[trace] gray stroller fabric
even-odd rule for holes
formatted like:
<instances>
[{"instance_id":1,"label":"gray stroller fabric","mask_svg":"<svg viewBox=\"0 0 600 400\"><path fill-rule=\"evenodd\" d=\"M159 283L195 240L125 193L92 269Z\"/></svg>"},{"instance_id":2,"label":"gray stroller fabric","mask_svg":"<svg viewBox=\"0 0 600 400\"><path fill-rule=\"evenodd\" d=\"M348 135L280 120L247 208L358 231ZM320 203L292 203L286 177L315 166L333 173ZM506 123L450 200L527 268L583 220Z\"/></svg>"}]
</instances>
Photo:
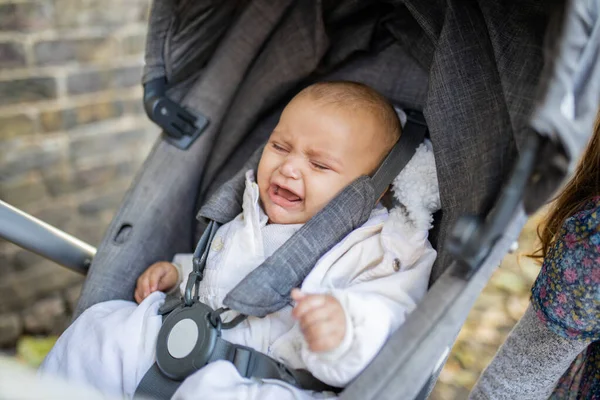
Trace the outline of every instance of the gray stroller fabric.
<instances>
[{"instance_id":1,"label":"gray stroller fabric","mask_svg":"<svg viewBox=\"0 0 600 400\"><path fill-rule=\"evenodd\" d=\"M216 193L212 195L199 211L197 217L200 222L208 223L208 220L216 221L220 224L224 224L234 219L241 212L243 201L243 195L246 177L246 172L251 169L256 172L264 147L262 146L256 150L240 170L228 181L220 186Z\"/></svg>"},{"instance_id":2,"label":"gray stroller fabric","mask_svg":"<svg viewBox=\"0 0 600 400\"><path fill-rule=\"evenodd\" d=\"M135 280L154 261L171 259L175 253L190 252L205 226L193 218L197 211L224 184L235 202L237 184L229 180L245 166L255 165L263 145L277 121L283 107L295 93L312 82L335 79L355 80L375 88L396 105L424 111L433 145L443 211L429 237L439 253L432 272L430 294L411 315L370 366L341 397L361 399L413 398L406 393L419 390L430 372L420 368L416 377L399 376L398 352L407 347L404 339L425 333L413 328L436 318L433 307L445 301L444 288L457 288L464 278L447 274L452 258L443 241L462 214L487 215L494 206L505 179L534 128L561 145L572 164L591 132L591 118L598 106L598 34L597 1L583 0L547 2L543 0L403 0L376 1L358 0L254 1L224 2L201 0L154 0L143 82L165 76L169 85L168 97L208 117L209 127L187 151L180 151L159 138L98 248L74 316L97 302L115 299L132 299ZM573 118L551 117L559 113L569 92L574 97ZM555 45L557 36L562 36L560 57L543 57L544 44ZM234 217L234 210L220 202L222 222ZM430 361L440 354L430 348L425 357ZM559 182L562 174L550 177ZM496 263L499 255L489 261Z\"/></svg>"},{"instance_id":3,"label":"gray stroller fabric","mask_svg":"<svg viewBox=\"0 0 600 400\"><path fill-rule=\"evenodd\" d=\"M171 90L172 98L182 97L181 103L200 111L209 118L208 129L187 151L177 150L163 141L158 141L127 195L123 206L111 224L94 260L75 314L98 302L113 299L131 299L136 278L152 262L169 259L177 252L189 252L202 229L193 234L196 199L203 199L240 169L249 156L263 143L276 122L281 109L280 103L291 97L303 79L309 84L313 72L320 65L331 79L349 79L362 81L377 88L394 103L414 108L422 108L426 89L427 75L398 45L388 44L376 54L368 54L370 41L366 40L365 57L358 57L356 41L328 47L337 57L346 61L335 68L321 64L328 42L322 18L322 5L317 2L284 3L255 1L248 4L224 37L197 79L185 81ZM155 2L154 12L164 12L161 2ZM335 17L343 18L347 12L339 7ZM389 79L404 76L392 86L388 86ZM229 132L216 140L218 132ZM146 71L151 77L153 68Z\"/></svg>"},{"instance_id":4,"label":"gray stroller fabric","mask_svg":"<svg viewBox=\"0 0 600 400\"><path fill-rule=\"evenodd\" d=\"M168 94L188 108L202 112L210 120L207 130L187 151L181 151L159 140L126 197L124 204L109 228L90 270L76 314L97 302L117 298L131 299L136 277L152 262L171 258L176 252L189 252L203 227L192 220L196 210L217 188L238 172L251 154L266 140L284 105L296 91L316 80L343 79L360 81L375 88L397 105L425 110L435 153L443 212L430 237L439 253L430 282L434 282L451 262L442 240L459 215L488 213L527 133L540 71L543 66L542 43L552 8L540 0L504 2L420 1L391 2L351 1L244 1L232 8L224 2L155 0L152 13L151 39L148 43L146 81L159 76L161 69L173 85ZM229 28L212 32L195 54L175 50L185 43L184 19L192 14L199 18L211 14ZM187 69L193 63L196 72L184 79L167 65Z\"/></svg>"},{"instance_id":5,"label":"gray stroller fabric","mask_svg":"<svg viewBox=\"0 0 600 400\"><path fill-rule=\"evenodd\" d=\"M96 302L117 298L131 299L136 279L124 279L124 275L132 277L137 276L149 265L156 261L171 259L174 253L189 252L193 242L194 210L200 180L221 122L247 71L289 4L280 1L272 6L267 2L250 4L234 26L230 29L224 43L212 54L211 61L202 71L202 79L196 80L191 88L189 82L184 82L176 93L181 99L182 104L198 109L209 119L209 127L187 152L179 150L162 141L158 141L145 163L126 198L123 206L111 224L90 269L75 316ZM313 69L314 65L309 54L301 48L293 52L299 58L294 64L302 73L302 68ZM155 1L151 15L167 13L170 9L164 5L172 1ZM257 91L252 101L257 102L269 92ZM184 95L181 87L190 88ZM149 68L148 75L152 76L154 70ZM157 49L160 54L163 49L157 44ZM161 57L149 57L155 61Z\"/></svg>"}]
</instances>

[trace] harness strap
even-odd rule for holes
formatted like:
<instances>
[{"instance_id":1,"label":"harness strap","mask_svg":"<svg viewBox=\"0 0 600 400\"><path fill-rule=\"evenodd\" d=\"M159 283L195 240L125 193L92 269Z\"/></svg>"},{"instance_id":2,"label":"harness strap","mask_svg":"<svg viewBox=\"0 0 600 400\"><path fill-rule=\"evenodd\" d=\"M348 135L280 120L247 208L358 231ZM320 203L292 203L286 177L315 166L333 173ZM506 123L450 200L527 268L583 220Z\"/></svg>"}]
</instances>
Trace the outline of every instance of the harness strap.
<instances>
[{"instance_id":1,"label":"harness strap","mask_svg":"<svg viewBox=\"0 0 600 400\"><path fill-rule=\"evenodd\" d=\"M170 399L182 383L183 382L172 380L163 375L158 366L155 362L144 376L138 385L134 395L134 399L138 398L142 399Z\"/></svg>"},{"instance_id":2,"label":"harness strap","mask_svg":"<svg viewBox=\"0 0 600 400\"><path fill-rule=\"evenodd\" d=\"M209 361L226 360L231 362L236 368L241 376L247 378L270 379L276 379L301 388L320 392L325 391L339 392L343 389L328 385L319 380L306 370L300 369L297 370L286 367L283 363L279 362L265 354L248 347L231 343L226 341L221 338L217 338L215 350Z\"/></svg>"},{"instance_id":3,"label":"harness strap","mask_svg":"<svg viewBox=\"0 0 600 400\"><path fill-rule=\"evenodd\" d=\"M301 369L290 369L283 364L268 356L251 348L231 343L219 337L208 363L219 360L225 360L231 362L235 367L240 375L245 378L266 379L276 379L301 388L319 392L328 391L338 393L343 389L328 385L314 377L309 371ZM157 363L154 363L144 376L137 388L134 397L142 397L154 399L170 399L183 382L171 379L162 373Z\"/></svg>"},{"instance_id":4,"label":"harness strap","mask_svg":"<svg viewBox=\"0 0 600 400\"><path fill-rule=\"evenodd\" d=\"M405 125L401 136L397 144L392 148L371 179L375 194L379 195L383 194L388 187L413 157L416 150L425 138L428 130L423 114L420 112L412 110L405 110L407 121Z\"/></svg>"}]
</instances>

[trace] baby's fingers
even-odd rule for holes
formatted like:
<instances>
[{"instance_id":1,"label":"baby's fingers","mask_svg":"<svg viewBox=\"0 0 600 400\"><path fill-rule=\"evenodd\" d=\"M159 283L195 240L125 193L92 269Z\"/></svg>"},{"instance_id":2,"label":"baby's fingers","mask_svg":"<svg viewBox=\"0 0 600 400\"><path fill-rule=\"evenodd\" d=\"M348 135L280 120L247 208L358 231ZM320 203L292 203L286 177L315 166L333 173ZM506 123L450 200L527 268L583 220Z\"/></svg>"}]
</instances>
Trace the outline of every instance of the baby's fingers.
<instances>
[{"instance_id":1,"label":"baby's fingers","mask_svg":"<svg viewBox=\"0 0 600 400\"><path fill-rule=\"evenodd\" d=\"M304 331L314 324L320 323L333 322L335 319L335 309L328 307L318 307L304 313L299 319L300 327Z\"/></svg>"},{"instance_id":2,"label":"baby's fingers","mask_svg":"<svg viewBox=\"0 0 600 400\"><path fill-rule=\"evenodd\" d=\"M323 306L326 302L326 295L306 295L299 300L298 299L296 305L293 311L293 315L295 319L300 319L308 312L312 310Z\"/></svg>"},{"instance_id":3,"label":"baby's fingers","mask_svg":"<svg viewBox=\"0 0 600 400\"><path fill-rule=\"evenodd\" d=\"M139 287L136 287L134 294L134 298L135 300L138 304L142 302L143 301L143 297L140 291Z\"/></svg>"},{"instance_id":4,"label":"baby's fingers","mask_svg":"<svg viewBox=\"0 0 600 400\"><path fill-rule=\"evenodd\" d=\"M158 290L158 286L159 282L164 275L164 271L160 269L156 269L151 272L148 283L148 286L149 294Z\"/></svg>"},{"instance_id":5,"label":"baby's fingers","mask_svg":"<svg viewBox=\"0 0 600 400\"><path fill-rule=\"evenodd\" d=\"M321 322L311 326L303 332L303 334L310 350L314 352L322 352L329 351L339 346L342 341L345 334L345 328L341 325Z\"/></svg>"},{"instance_id":6,"label":"baby's fingers","mask_svg":"<svg viewBox=\"0 0 600 400\"><path fill-rule=\"evenodd\" d=\"M291 292L291 297L294 301L298 302L300 301L307 296L307 295L303 293L300 289L297 288L293 288Z\"/></svg>"},{"instance_id":7,"label":"baby's fingers","mask_svg":"<svg viewBox=\"0 0 600 400\"><path fill-rule=\"evenodd\" d=\"M137 282L136 289L134 295L137 302L140 303L144 298L148 296L150 292L149 286L149 279L148 274L143 274L143 275L139 277Z\"/></svg>"}]
</instances>

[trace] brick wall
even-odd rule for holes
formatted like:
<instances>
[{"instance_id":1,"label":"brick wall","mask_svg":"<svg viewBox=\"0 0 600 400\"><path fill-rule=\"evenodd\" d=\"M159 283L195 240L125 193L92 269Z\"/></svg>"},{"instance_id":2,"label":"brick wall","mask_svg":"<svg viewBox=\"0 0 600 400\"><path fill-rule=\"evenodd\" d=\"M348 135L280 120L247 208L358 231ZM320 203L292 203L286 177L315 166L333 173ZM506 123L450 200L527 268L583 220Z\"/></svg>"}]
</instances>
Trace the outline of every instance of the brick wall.
<instances>
[{"instance_id":1,"label":"brick wall","mask_svg":"<svg viewBox=\"0 0 600 400\"><path fill-rule=\"evenodd\" d=\"M0 0L0 199L17 207L93 245L97 246L126 189L157 135L158 129L148 121L143 112L140 82L146 26L150 0ZM0 239L0 347L11 347L23 333L39 334L58 333L63 329L79 293L82 277Z\"/></svg>"}]
</instances>

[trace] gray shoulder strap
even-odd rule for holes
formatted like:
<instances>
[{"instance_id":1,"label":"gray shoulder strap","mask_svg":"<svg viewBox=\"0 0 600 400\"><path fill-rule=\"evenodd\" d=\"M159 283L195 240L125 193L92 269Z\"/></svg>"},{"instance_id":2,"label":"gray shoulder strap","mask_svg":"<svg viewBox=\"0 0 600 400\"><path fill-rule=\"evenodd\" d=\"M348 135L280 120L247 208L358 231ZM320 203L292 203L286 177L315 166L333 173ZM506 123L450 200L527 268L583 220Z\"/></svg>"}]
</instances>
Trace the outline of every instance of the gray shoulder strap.
<instances>
[{"instance_id":1,"label":"gray shoulder strap","mask_svg":"<svg viewBox=\"0 0 600 400\"><path fill-rule=\"evenodd\" d=\"M215 221L221 224L224 224L234 219L242 210L243 193L245 188L245 172L251 169L256 171L264 148L263 145L253 153L240 171L218 189L201 208L198 213L197 219L205 219Z\"/></svg>"},{"instance_id":2,"label":"gray shoulder strap","mask_svg":"<svg viewBox=\"0 0 600 400\"><path fill-rule=\"evenodd\" d=\"M423 116L418 112L408 112L408 120L401 138L372 177L362 176L353 182L343 190L322 210L318 213L300 229L270 257L241 281L224 299L224 305L244 314L262 317L280 309L289 303L290 290L299 286L310 272L320 257L352 231L366 222L376 201L413 156L418 146L422 143L427 131ZM241 195L244 189L243 172L241 172L216 193L210 201L200 211L199 216L212 219L222 223L232 219L241 211ZM253 161L257 163L260 155Z\"/></svg>"}]
</instances>

